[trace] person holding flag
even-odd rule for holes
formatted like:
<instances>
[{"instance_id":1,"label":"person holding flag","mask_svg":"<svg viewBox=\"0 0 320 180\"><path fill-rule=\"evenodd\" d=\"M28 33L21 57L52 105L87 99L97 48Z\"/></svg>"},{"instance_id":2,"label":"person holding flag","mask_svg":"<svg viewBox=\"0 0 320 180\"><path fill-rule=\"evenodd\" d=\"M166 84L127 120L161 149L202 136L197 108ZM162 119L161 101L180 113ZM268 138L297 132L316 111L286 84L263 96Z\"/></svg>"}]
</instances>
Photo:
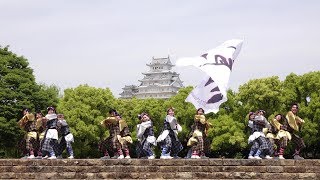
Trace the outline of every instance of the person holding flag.
<instances>
[{"instance_id":1,"label":"person holding flag","mask_svg":"<svg viewBox=\"0 0 320 180\"><path fill-rule=\"evenodd\" d=\"M208 129L211 127L211 123L207 122L207 121L204 115L204 110L201 108L199 108L196 113L194 120L194 124L192 126L191 138L188 141L187 146L191 146L192 153L191 158L196 159L203 157L204 153L204 142L206 138Z\"/></svg>"}]
</instances>

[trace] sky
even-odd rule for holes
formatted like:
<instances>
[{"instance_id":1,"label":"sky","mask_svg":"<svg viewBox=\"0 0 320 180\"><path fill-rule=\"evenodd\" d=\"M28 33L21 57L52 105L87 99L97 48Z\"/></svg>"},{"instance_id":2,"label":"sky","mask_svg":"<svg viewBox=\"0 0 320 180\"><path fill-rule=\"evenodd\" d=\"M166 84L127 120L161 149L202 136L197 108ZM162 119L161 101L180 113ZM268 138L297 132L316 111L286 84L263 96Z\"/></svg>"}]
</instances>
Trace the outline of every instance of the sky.
<instances>
[{"instance_id":1,"label":"sky","mask_svg":"<svg viewBox=\"0 0 320 180\"><path fill-rule=\"evenodd\" d=\"M9 50L27 59L38 83L58 86L62 93L65 88L74 88L82 84L100 88L109 88L117 98L125 85L139 85L139 80L143 78L142 72L148 72L146 64L151 62L152 57L158 58L170 56L173 63L180 57L191 57L198 56L230 39L244 39L241 52L235 62L230 76L229 87L236 92L240 86L252 79L279 76L281 80L291 73L300 75L312 71L320 71L320 55L319 51L320 33L320 1L316 0L259 0L255 1L249 0L140 0L133 1L127 0L34 0L0 0L0 47L10 46ZM200 83L204 73L193 67L174 67L173 70L180 74L180 78L185 86L195 86Z\"/></svg>"}]
</instances>

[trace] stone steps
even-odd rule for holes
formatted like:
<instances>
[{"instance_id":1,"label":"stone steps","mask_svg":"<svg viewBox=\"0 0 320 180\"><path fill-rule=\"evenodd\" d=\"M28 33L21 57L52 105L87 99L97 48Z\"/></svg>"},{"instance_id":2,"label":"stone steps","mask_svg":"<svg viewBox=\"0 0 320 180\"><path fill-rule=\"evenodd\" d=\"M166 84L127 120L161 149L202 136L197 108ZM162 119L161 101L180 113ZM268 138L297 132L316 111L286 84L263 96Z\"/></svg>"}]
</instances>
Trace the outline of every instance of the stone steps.
<instances>
[{"instance_id":1,"label":"stone steps","mask_svg":"<svg viewBox=\"0 0 320 180\"><path fill-rule=\"evenodd\" d=\"M237 159L179 159L165 160L157 159L153 160L143 159L125 159L121 160L113 159L108 160L92 159L78 159L38 160L16 159L0 159L0 178L3 179L115 179L119 178L128 179L320 179L320 160L259 160Z\"/></svg>"}]
</instances>

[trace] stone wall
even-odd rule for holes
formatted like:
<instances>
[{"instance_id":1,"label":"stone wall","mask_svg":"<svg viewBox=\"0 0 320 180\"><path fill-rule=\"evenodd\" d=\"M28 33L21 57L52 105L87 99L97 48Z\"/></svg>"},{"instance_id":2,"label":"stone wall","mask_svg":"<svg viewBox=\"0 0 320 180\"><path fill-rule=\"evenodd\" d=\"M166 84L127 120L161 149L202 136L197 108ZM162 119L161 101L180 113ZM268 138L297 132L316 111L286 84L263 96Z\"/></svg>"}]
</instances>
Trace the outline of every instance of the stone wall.
<instances>
[{"instance_id":1,"label":"stone wall","mask_svg":"<svg viewBox=\"0 0 320 180\"><path fill-rule=\"evenodd\" d=\"M14 159L0 159L0 178L3 179L114 179L118 178L131 179L320 179L320 160L250 160L246 159L242 160L232 159L201 159L197 160L189 159L183 159L163 160L157 159L153 160L143 159L125 159L121 160L113 159L108 160L92 159L77 159L69 160L65 159L51 160L36 160Z\"/></svg>"}]
</instances>

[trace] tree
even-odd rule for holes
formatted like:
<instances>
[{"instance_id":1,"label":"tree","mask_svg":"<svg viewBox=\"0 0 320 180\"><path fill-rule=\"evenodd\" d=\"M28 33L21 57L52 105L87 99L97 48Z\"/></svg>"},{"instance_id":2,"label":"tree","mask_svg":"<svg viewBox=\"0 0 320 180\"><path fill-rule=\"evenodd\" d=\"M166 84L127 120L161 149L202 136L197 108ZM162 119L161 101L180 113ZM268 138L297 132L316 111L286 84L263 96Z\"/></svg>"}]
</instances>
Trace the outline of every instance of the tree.
<instances>
[{"instance_id":1,"label":"tree","mask_svg":"<svg viewBox=\"0 0 320 180\"><path fill-rule=\"evenodd\" d=\"M98 143L101 139L105 138L108 134L106 130L100 126L100 122L108 116L108 112L111 108L115 107L115 102L116 100L109 89L106 89L90 87L87 85L81 85L73 89L73 88L66 89L64 92L64 97L60 101L57 109L59 113L63 113L66 119L75 138L74 148L75 150L75 155L78 157L97 157L99 153L98 150Z\"/></svg>"},{"instance_id":2,"label":"tree","mask_svg":"<svg viewBox=\"0 0 320 180\"><path fill-rule=\"evenodd\" d=\"M245 135L243 129L244 131L244 126L242 123L234 121L230 116L226 115L222 115L217 118L217 119L212 120L208 120L211 121L214 127L209 130L208 135L209 138L212 139L211 148L213 151L213 155L218 156L235 157L238 153L243 151L247 146L246 136Z\"/></svg>"},{"instance_id":3,"label":"tree","mask_svg":"<svg viewBox=\"0 0 320 180\"><path fill-rule=\"evenodd\" d=\"M300 95L301 94L298 87L299 86L299 82L301 77L293 73L290 73L285 79L283 83L283 88L284 96L282 97L282 101L284 105L282 108L282 110L287 111L290 107L288 106L294 102L301 102Z\"/></svg>"},{"instance_id":4,"label":"tree","mask_svg":"<svg viewBox=\"0 0 320 180\"><path fill-rule=\"evenodd\" d=\"M266 110L267 114L271 114L280 110L282 106L282 100L283 94L282 87L282 83L277 76L273 76L273 77L258 79L251 80L243 85L239 86L239 91L237 99L241 102L245 112L247 113L250 111L255 111L261 109Z\"/></svg>"},{"instance_id":5,"label":"tree","mask_svg":"<svg viewBox=\"0 0 320 180\"><path fill-rule=\"evenodd\" d=\"M166 101L162 99L138 99L134 98L132 99L121 99L117 100L117 110L122 114L124 119L127 120L129 126L133 134L133 138L135 139L136 138L135 134L136 126L138 123L138 114L140 114L144 112L148 113L153 122L154 127L161 127L163 122L163 116L164 112L163 103ZM155 129L155 134L158 134L158 129Z\"/></svg>"},{"instance_id":6,"label":"tree","mask_svg":"<svg viewBox=\"0 0 320 180\"><path fill-rule=\"evenodd\" d=\"M299 95L298 100L300 106L300 110L298 115L305 120L305 124L303 125L301 133L305 141L306 146L305 153L306 154L311 157L319 157L320 153L318 149L320 148L320 139L319 135L320 135L319 129L320 125L320 96L319 92L320 86L320 71L316 72L311 72L301 75L296 84L297 84L296 89L299 93L296 93Z\"/></svg>"},{"instance_id":7,"label":"tree","mask_svg":"<svg viewBox=\"0 0 320 180\"><path fill-rule=\"evenodd\" d=\"M44 85L39 85L35 82L35 78L33 74L33 70L29 67L28 61L24 57L20 57L8 50L8 46L4 48L0 48L0 118L0 148L8 157L17 156L16 147L17 143L22 137L23 132L19 129L16 122L22 117L22 112L23 108L28 108L31 110L41 110L48 106L48 104L53 105L57 104L58 98L58 90L55 86L47 87Z\"/></svg>"}]
</instances>

